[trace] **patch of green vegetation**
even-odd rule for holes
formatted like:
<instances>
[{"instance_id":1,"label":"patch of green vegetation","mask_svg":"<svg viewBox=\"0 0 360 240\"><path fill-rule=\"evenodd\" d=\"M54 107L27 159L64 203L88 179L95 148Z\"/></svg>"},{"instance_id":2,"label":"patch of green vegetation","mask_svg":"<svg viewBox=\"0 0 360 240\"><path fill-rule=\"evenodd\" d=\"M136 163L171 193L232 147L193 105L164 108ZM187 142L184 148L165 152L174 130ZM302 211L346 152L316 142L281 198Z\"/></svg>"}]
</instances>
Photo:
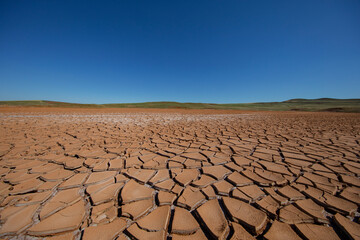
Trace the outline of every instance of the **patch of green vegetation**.
<instances>
[{"instance_id":1,"label":"patch of green vegetation","mask_svg":"<svg viewBox=\"0 0 360 240\"><path fill-rule=\"evenodd\" d=\"M39 100L40 101L0 101L0 106L19 106L54 107L69 107L92 108L160 108L167 109L165 108L186 109L207 109L250 110L273 111L317 111L340 112L360 112L360 99L343 99L322 98L318 99L293 99L281 102L270 102L248 103L221 104L207 103L190 103L168 102L155 102L133 103L96 104L84 104L60 102Z\"/></svg>"}]
</instances>

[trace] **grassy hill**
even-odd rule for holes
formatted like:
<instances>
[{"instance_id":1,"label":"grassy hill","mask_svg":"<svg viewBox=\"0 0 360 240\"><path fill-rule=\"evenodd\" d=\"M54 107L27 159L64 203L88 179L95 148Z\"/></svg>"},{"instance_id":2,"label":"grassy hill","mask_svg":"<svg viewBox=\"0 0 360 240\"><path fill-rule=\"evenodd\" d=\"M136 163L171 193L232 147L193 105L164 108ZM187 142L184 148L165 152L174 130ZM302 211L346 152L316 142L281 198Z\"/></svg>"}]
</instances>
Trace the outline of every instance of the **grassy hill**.
<instances>
[{"instance_id":1,"label":"grassy hill","mask_svg":"<svg viewBox=\"0 0 360 240\"><path fill-rule=\"evenodd\" d=\"M155 102L133 103L96 104L84 104L49 101L42 100L30 101L0 101L0 106L7 106L56 107L69 107L92 108L170 108L193 109L218 109L241 110L286 111L319 111L342 112L360 112L360 99L343 99L322 98L318 99L292 99L281 102L270 102L248 103L221 104L205 103L190 103L168 102Z\"/></svg>"}]
</instances>

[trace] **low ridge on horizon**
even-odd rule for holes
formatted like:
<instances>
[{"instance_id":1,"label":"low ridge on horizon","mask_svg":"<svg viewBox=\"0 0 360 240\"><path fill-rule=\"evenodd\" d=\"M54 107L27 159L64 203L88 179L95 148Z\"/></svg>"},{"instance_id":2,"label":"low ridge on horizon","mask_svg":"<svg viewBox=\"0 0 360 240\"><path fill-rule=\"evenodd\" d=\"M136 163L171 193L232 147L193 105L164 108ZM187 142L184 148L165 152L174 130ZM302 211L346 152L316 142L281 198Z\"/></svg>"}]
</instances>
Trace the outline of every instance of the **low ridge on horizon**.
<instances>
[{"instance_id":1,"label":"low ridge on horizon","mask_svg":"<svg viewBox=\"0 0 360 240\"><path fill-rule=\"evenodd\" d=\"M118 103L96 104L88 104L42 100L29 100L7 101L0 101L0 106L15 107L13 106L22 107L69 107L92 108L154 108L169 109L173 108L180 109L210 109L233 110L250 110L273 111L313 111L344 112L360 112L360 99L347 99L325 98L311 99L297 98L295 99L291 99L279 102L265 102L243 103L226 103L222 104L216 103L206 103L184 102L166 101L131 103Z\"/></svg>"},{"instance_id":2,"label":"low ridge on horizon","mask_svg":"<svg viewBox=\"0 0 360 240\"><path fill-rule=\"evenodd\" d=\"M128 104L149 103L190 103L211 104L238 104L259 103L275 103L286 102L307 101L345 101L360 100L360 98L336 98L326 97L323 97L319 98L292 98L287 100L279 101L266 101L244 102L237 102L227 103L205 102L200 102L178 101L154 101L132 102L126 102L94 103L86 103L70 102L64 101L48 100L44 99L40 100L1 100L0 103L13 102L37 102L41 101L46 102L63 103L80 104L85 104L83 105L90 104L98 105L115 104Z\"/></svg>"}]
</instances>

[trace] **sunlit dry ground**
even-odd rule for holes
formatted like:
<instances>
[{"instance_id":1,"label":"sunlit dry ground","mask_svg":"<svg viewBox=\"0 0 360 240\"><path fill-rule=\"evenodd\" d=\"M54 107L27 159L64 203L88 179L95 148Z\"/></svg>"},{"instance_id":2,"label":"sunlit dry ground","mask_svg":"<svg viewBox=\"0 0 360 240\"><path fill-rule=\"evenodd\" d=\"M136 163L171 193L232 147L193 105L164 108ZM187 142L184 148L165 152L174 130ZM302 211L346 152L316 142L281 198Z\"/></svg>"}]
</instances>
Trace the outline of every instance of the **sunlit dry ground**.
<instances>
[{"instance_id":1,"label":"sunlit dry ground","mask_svg":"<svg viewBox=\"0 0 360 240\"><path fill-rule=\"evenodd\" d=\"M360 189L360 114L320 113L286 113L195 110L115 110L23 109L3 108L0 112L0 236L6 239L115 239L267 239L360 239L359 219Z\"/></svg>"}]
</instances>

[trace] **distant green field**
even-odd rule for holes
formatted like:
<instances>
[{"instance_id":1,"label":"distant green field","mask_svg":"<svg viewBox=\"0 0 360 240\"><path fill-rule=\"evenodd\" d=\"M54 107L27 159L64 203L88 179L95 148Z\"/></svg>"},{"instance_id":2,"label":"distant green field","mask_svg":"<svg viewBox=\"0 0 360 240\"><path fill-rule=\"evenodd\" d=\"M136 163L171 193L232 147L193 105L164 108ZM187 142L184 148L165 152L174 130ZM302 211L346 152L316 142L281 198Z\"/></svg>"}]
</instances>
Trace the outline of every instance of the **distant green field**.
<instances>
[{"instance_id":1,"label":"distant green field","mask_svg":"<svg viewBox=\"0 0 360 240\"><path fill-rule=\"evenodd\" d=\"M0 101L0 106L5 106L52 107L69 107L92 108L167 108L190 109L217 109L240 110L251 110L274 111L317 111L340 112L360 112L360 99L342 99L322 98L320 99L293 99L281 102L270 102L248 103L221 104L203 103L190 103L168 102L155 102L133 103L96 104L82 104L61 102L40 100L32 101Z\"/></svg>"}]
</instances>

